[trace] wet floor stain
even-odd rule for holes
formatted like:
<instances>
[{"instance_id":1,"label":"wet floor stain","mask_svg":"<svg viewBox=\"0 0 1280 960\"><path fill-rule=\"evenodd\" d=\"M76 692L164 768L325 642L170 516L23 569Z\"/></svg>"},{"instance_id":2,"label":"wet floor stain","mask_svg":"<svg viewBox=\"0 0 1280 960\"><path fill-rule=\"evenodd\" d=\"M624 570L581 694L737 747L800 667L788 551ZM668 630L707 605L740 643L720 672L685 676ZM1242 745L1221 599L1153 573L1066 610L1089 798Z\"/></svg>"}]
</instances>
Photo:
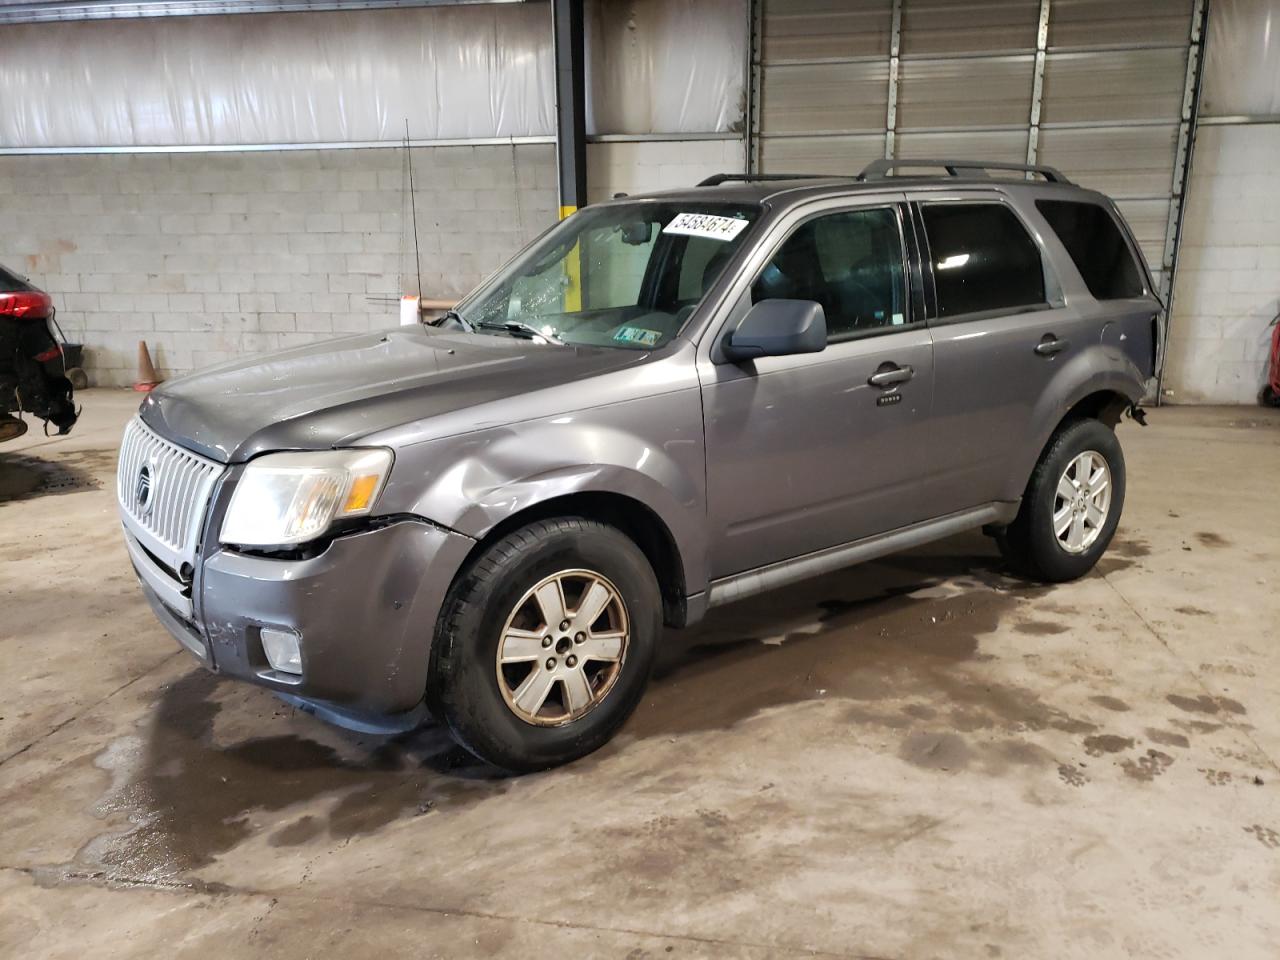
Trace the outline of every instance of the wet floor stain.
<instances>
[{"instance_id":1,"label":"wet floor stain","mask_svg":"<svg viewBox=\"0 0 1280 960\"><path fill-rule=\"evenodd\" d=\"M1147 541L1131 536L1114 538L1095 567L1095 573L1104 577L1139 565L1138 561L1150 555L1152 551Z\"/></svg>"},{"instance_id":2,"label":"wet floor stain","mask_svg":"<svg viewBox=\"0 0 1280 960\"><path fill-rule=\"evenodd\" d=\"M1162 745L1186 749L1190 747L1190 741L1186 736L1174 732L1148 728L1145 732L1146 737L1153 742Z\"/></svg>"},{"instance_id":3,"label":"wet floor stain","mask_svg":"<svg viewBox=\"0 0 1280 960\"><path fill-rule=\"evenodd\" d=\"M1059 778L1066 784L1073 787L1082 787L1089 782L1082 768L1073 764L1059 764L1057 770Z\"/></svg>"},{"instance_id":4,"label":"wet floor stain","mask_svg":"<svg viewBox=\"0 0 1280 960\"><path fill-rule=\"evenodd\" d=\"M1089 698L1091 702L1107 710L1114 712L1128 712L1131 708L1125 701L1109 695L1096 695Z\"/></svg>"},{"instance_id":5,"label":"wet floor stain","mask_svg":"<svg viewBox=\"0 0 1280 960\"><path fill-rule=\"evenodd\" d=\"M1093 757L1099 757L1105 754L1119 753L1134 746L1134 738L1103 734L1086 737L1083 742L1086 754Z\"/></svg>"},{"instance_id":6,"label":"wet floor stain","mask_svg":"<svg viewBox=\"0 0 1280 960\"><path fill-rule=\"evenodd\" d=\"M1172 705L1185 712L1205 714L1217 714L1221 712L1242 715L1246 714L1246 708L1238 701L1227 697L1204 695L1194 697L1172 694L1165 698Z\"/></svg>"},{"instance_id":7,"label":"wet floor stain","mask_svg":"<svg viewBox=\"0 0 1280 960\"><path fill-rule=\"evenodd\" d=\"M1280 850L1280 833L1274 829L1255 824L1248 827L1244 828L1245 832L1251 835L1256 839L1264 846L1270 849Z\"/></svg>"},{"instance_id":8,"label":"wet floor stain","mask_svg":"<svg viewBox=\"0 0 1280 960\"><path fill-rule=\"evenodd\" d=\"M1121 768L1128 778L1142 782L1149 782L1162 775L1174 762L1170 755L1154 749L1148 749L1143 756L1124 760L1121 764Z\"/></svg>"},{"instance_id":9,"label":"wet floor stain","mask_svg":"<svg viewBox=\"0 0 1280 960\"><path fill-rule=\"evenodd\" d=\"M103 480L114 472L117 453L113 450L82 450L60 454L56 459L47 459L25 454L0 454L0 504L45 496L65 494L100 488Z\"/></svg>"},{"instance_id":10,"label":"wet floor stain","mask_svg":"<svg viewBox=\"0 0 1280 960\"><path fill-rule=\"evenodd\" d=\"M1006 576L990 543L976 536L949 542L950 552L914 552L716 610L699 629L669 633L646 697L617 740L586 760L547 777L584 775L637 740L725 729L773 708L837 698L850 731L883 731L904 764L940 775L963 770L994 777L1036 771L1075 788L1088 783L1083 762L1069 764L1034 742L1035 733L1053 731L1084 738L1086 752L1113 753L1133 747L1133 740L1098 732L1097 717L1061 708L1031 689L994 679L980 641L1006 621L1017 627L1033 609L1055 614L1048 589ZM98 764L117 778L98 810L112 828L84 849L80 858L124 877L174 877L198 870L255 836L278 850L328 845L370 835L412 817L438 815L506 793L513 781L478 763L434 725L396 738L361 737L317 725L264 722L262 728L291 731L230 741L218 728L244 728L244 717L221 718L224 698L243 707L212 675L195 671L163 691L135 745L138 755L128 764L104 755ZM704 841L730 829L711 812L697 823L673 828L673 856L687 849L683 831ZM1165 769L1156 750L1126 766L1125 775L1150 781ZM1109 713L1128 708L1120 700L1099 694L1092 705Z\"/></svg>"},{"instance_id":11,"label":"wet floor stain","mask_svg":"<svg viewBox=\"0 0 1280 960\"><path fill-rule=\"evenodd\" d=\"M849 721L902 730L905 718L933 721L938 730L964 733L981 730L1093 732L1095 724L1050 705L1028 689L991 682L981 674L980 637L994 631L1005 617L1015 618L1052 591L1009 578L989 541L977 535L955 542L973 546L971 552L903 554L783 592L761 596L713 612L699 629L670 635L644 703L623 730L639 738L728 727L771 707L831 697L853 700L861 704ZM802 624L775 644L764 645L754 638L776 635L776 623ZM904 713L904 701L923 701L914 713Z\"/></svg>"},{"instance_id":12,"label":"wet floor stain","mask_svg":"<svg viewBox=\"0 0 1280 960\"><path fill-rule=\"evenodd\" d=\"M1050 621L1029 620L1016 624L1014 629L1021 633L1036 636L1045 636L1056 635L1068 632L1070 629L1067 625Z\"/></svg>"},{"instance_id":13,"label":"wet floor stain","mask_svg":"<svg viewBox=\"0 0 1280 960\"><path fill-rule=\"evenodd\" d=\"M336 745L293 734L263 736L223 745L214 734L215 720L222 707L214 695L220 683L211 673L193 672L162 691L153 713L147 737L136 758L129 757L130 743L115 745L121 756L103 755L97 764L126 780L113 786L97 809L98 815L128 824L93 841L81 855L117 876L161 882L207 865L257 832L254 818L311 801L332 800L326 812L303 817L280 828L268 838L273 846L295 846L316 838L341 841L372 832L429 804L431 809L466 803L507 789L497 772L480 765L434 726L396 738L363 738L326 728L319 732L338 741Z\"/></svg>"}]
</instances>

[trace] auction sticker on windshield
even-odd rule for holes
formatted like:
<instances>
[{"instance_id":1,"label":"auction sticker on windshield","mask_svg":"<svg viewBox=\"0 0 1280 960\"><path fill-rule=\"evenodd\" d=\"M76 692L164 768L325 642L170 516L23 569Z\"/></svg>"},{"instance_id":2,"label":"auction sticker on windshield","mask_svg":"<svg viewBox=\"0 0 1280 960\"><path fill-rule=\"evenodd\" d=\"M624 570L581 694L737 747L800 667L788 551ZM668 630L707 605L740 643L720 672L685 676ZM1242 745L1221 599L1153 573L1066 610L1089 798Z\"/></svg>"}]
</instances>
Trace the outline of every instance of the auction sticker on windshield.
<instances>
[{"instance_id":1,"label":"auction sticker on windshield","mask_svg":"<svg viewBox=\"0 0 1280 960\"><path fill-rule=\"evenodd\" d=\"M747 220L737 218L695 213L680 213L668 223L663 232L669 234L695 236L724 241L732 241L748 224Z\"/></svg>"}]
</instances>

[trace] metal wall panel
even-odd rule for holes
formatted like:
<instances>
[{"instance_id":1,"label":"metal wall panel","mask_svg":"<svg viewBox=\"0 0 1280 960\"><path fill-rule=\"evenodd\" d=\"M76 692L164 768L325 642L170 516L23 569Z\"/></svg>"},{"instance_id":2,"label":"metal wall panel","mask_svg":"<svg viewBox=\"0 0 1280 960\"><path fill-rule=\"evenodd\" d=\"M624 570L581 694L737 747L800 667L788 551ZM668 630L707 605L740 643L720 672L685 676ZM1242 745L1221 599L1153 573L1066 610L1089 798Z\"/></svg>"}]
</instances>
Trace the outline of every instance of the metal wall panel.
<instances>
[{"instance_id":1,"label":"metal wall panel","mask_svg":"<svg viewBox=\"0 0 1280 960\"><path fill-rule=\"evenodd\" d=\"M1022 125L1024 146L1034 57L1030 55L1007 57L992 57L939 60L904 60L901 64L901 84L898 106L898 129L974 126Z\"/></svg>"},{"instance_id":2,"label":"metal wall panel","mask_svg":"<svg viewBox=\"0 0 1280 960\"><path fill-rule=\"evenodd\" d=\"M907 56L922 54L953 55L957 53L1031 51L1035 50L1039 0L916 0L904 4L902 14L902 55Z\"/></svg>"},{"instance_id":3,"label":"metal wall panel","mask_svg":"<svg viewBox=\"0 0 1280 960\"><path fill-rule=\"evenodd\" d=\"M1053 164L1081 183L1107 192L1119 201L1151 266L1158 272L1167 256L1181 123L1185 127L1194 0L799 0L754 0L763 5L760 22L763 69L759 71L758 169L768 172L850 173L874 157L947 156ZM1219 0L1240 5L1265 6L1269 0ZM859 131L857 136L823 136L836 131Z\"/></svg>"},{"instance_id":4,"label":"metal wall panel","mask_svg":"<svg viewBox=\"0 0 1280 960\"><path fill-rule=\"evenodd\" d=\"M761 143L760 171L767 173L801 172L851 177L873 160L883 156L884 144L883 133L865 135L801 138L766 138Z\"/></svg>"},{"instance_id":5,"label":"metal wall panel","mask_svg":"<svg viewBox=\"0 0 1280 960\"><path fill-rule=\"evenodd\" d=\"M845 0L760 0L764 5L764 27L763 62L768 63L867 56L887 56L889 44L891 0L859 0L855 4Z\"/></svg>"},{"instance_id":6,"label":"metal wall panel","mask_svg":"<svg viewBox=\"0 0 1280 960\"><path fill-rule=\"evenodd\" d=\"M1115 46L1153 45L1188 46L1194 0L1052 0L1049 30L1049 45L1051 49Z\"/></svg>"},{"instance_id":7,"label":"metal wall panel","mask_svg":"<svg viewBox=\"0 0 1280 960\"><path fill-rule=\"evenodd\" d=\"M897 136L899 156L907 157L973 157L1004 162L1023 162L1026 146L1026 132L1022 130L984 132L970 131L943 133L923 133L901 132Z\"/></svg>"},{"instance_id":8,"label":"metal wall panel","mask_svg":"<svg viewBox=\"0 0 1280 960\"><path fill-rule=\"evenodd\" d=\"M1132 229L1135 236L1149 265L1155 270L1160 270L1165 234L1170 213L1170 202L1167 198L1156 200L1118 200L1117 205Z\"/></svg>"},{"instance_id":9,"label":"metal wall panel","mask_svg":"<svg viewBox=\"0 0 1280 960\"><path fill-rule=\"evenodd\" d=\"M1081 184L1100 190L1116 198L1164 198L1169 194L1178 130L1177 122L1164 126L1120 127L1085 129L1046 129L1041 132L1040 161L1066 171Z\"/></svg>"},{"instance_id":10,"label":"metal wall panel","mask_svg":"<svg viewBox=\"0 0 1280 960\"><path fill-rule=\"evenodd\" d=\"M1186 50L1179 48L1050 53L1046 62L1041 123L1107 121L1177 120L1183 95Z\"/></svg>"},{"instance_id":11,"label":"metal wall panel","mask_svg":"<svg viewBox=\"0 0 1280 960\"><path fill-rule=\"evenodd\" d=\"M885 61L781 65L764 67L764 85L767 94L761 102L762 125L770 134L806 132L810 133L872 131L883 131L886 111L888 66Z\"/></svg>"}]
</instances>

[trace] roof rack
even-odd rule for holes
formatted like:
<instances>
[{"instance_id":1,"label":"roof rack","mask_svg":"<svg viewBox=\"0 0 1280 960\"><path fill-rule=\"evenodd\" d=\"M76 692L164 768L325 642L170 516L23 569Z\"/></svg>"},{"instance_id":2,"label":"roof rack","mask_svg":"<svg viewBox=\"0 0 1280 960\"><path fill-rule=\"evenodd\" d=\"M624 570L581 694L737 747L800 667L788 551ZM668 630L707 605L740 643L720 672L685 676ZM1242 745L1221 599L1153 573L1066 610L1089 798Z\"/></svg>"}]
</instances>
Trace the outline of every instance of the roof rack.
<instances>
[{"instance_id":1,"label":"roof rack","mask_svg":"<svg viewBox=\"0 0 1280 960\"><path fill-rule=\"evenodd\" d=\"M718 173L704 179L696 185L700 187L709 186L716 186L728 182L753 182L782 181L802 179L840 179L829 175L815 174L752 174Z\"/></svg>"},{"instance_id":2,"label":"roof rack","mask_svg":"<svg viewBox=\"0 0 1280 960\"><path fill-rule=\"evenodd\" d=\"M987 177L987 170L997 170L1040 174L1047 182L1069 184L1070 180L1053 166L989 161L912 158L896 159L879 159L868 164L859 175L860 180L884 179L888 177L891 170L902 167L942 167L951 178L967 174Z\"/></svg>"}]
</instances>

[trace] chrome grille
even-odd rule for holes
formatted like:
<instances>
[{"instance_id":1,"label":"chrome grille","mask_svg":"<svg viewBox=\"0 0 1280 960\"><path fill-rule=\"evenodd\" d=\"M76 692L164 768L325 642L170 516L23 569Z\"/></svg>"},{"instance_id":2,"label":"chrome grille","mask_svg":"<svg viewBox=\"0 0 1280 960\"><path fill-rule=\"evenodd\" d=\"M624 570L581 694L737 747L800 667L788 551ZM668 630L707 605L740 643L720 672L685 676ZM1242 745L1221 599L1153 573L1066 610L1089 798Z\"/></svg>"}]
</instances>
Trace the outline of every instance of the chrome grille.
<instances>
[{"instance_id":1,"label":"chrome grille","mask_svg":"<svg viewBox=\"0 0 1280 960\"><path fill-rule=\"evenodd\" d=\"M175 571L194 560L200 529L213 486L223 469L222 465L193 453L162 438L135 417L125 429L121 447L117 477L117 496L125 526L152 554Z\"/></svg>"}]
</instances>

